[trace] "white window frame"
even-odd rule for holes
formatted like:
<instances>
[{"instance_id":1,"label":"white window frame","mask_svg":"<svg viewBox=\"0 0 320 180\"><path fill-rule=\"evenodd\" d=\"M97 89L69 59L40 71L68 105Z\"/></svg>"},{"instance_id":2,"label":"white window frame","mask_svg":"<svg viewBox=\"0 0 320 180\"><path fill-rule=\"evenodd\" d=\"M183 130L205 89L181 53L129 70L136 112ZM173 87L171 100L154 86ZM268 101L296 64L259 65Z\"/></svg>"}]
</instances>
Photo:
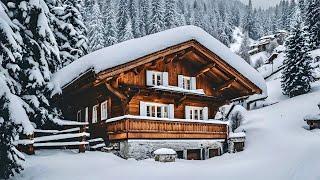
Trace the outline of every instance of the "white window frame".
<instances>
[{"instance_id":1,"label":"white window frame","mask_svg":"<svg viewBox=\"0 0 320 180\"><path fill-rule=\"evenodd\" d=\"M168 86L168 72L152 71L147 70L146 77L147 81L147 85L150 86Z\"/></svg>"},{"instance_id":2,"label":"white window frame","mask_svg":"<svg viewBox=\"0 0 320 180\"><path fill-rule=\"evenodd\" d=\"M146 115L147 117L164 118L169 118L169 105L167 104L153 103L147 102L145 103L146 107Z\"/></svg>"},{"instance_id":3,"label":"white window frame","mask_svg":"<svg viewBox=\"0 0 320 180\"><path fill-rule=\"evenodd\" d=\"M164 104L160 103L146 102L140 101L140 115L143 116L149 117L160 118L174 119L174 104Z\"/></svg>"},{"instance_id":4,"label":"white window frame","mask_svg":"<svg viewBox=\"0 0 320 180\"><path fill-rule=\"evenodd\" d=\"M77 120L78 122L82 122L82 110L78 110L77 113Z\"/></svg>"},{"instance_id":5,"label":"white window frame","mask_svg":"<svg viewBox=\"0 0 320 180\"><path fill-rule=\"evenodd\" d=\"M178 87L182 88L186 90L194 90L198 89L196 87L196 77L191 77L182 75L178 75Z\"/></svg>"},{"instance_id":6,"label":"white window frame","mask_svg":"<svg viewBox=\"0 0 320 180\"><path fill-rule=\"evenodd\" d=\"M208 108L206 107L187 106L186 105L185 112L186 110L185 114L185 118L187 119L194 120L207 120L208 118Z\"/></svg>"},{"instance_id":7,"label":"white window frame","mask_svg":"<svg viewBox=\"0 0 320 180\"><path fill-rule=\"evenodd\" d=\"M101 103L100 107L101 111L100 110L101 116L101 120L106 120L108 117L108 101L105 101Z\"/></svg>"},{"instance_id":8,"label":"white window frame","mask_svg":"<svg viewBox=\"0 0 320 180\"><path fill-rule=\"evenodd\" d=\"M93 106L92 111L92 123L97 123L98 121L98 106L100 105L96 104L98 105Z\"/></svg>"}]
</instances>

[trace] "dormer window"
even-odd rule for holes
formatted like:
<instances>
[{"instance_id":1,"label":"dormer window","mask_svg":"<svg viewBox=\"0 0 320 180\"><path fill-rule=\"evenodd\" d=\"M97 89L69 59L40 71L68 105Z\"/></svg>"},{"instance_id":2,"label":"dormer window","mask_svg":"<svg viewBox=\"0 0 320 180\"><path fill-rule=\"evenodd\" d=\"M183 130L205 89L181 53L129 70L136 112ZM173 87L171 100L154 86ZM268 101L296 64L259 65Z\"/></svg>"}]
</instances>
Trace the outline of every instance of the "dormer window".
<instances>
[{"instance_id":1,"label":"dormer window","mask_svg":"<svg viewBox=\"0 0 320 180\"><path fill-rule=\"evenodd\" d=\"M147 71L146 74L147 78L146 76L147 85L150 86L168 86L168 72L151 71Z\"/></svg>"},{"instance_id":2,"label":"dormer window","mask_svg":"<svg viewBox=\"0 0 320 180\"><path fill-rule=\"evenodd\" d=\"M178 75L178 86L181 88L188 90L196 90L196 78L194 77L190 77L182 75Z\"/></svg>"}]
</instances>

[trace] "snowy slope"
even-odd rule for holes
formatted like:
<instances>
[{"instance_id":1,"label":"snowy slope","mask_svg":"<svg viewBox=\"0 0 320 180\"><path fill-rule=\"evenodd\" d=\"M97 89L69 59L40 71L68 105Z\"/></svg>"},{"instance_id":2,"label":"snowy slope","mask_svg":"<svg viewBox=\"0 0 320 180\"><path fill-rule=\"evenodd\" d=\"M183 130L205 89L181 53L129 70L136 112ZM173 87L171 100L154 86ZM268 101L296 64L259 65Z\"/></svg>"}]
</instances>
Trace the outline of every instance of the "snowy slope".
<instances>
[{"instance_id":1,"label":"snowy slope","mask_svg":"<svg viewBox=\"0 0 320 180\"><path fill-rule=\"evenodd\" d=\"M230 49L199 27L193 26L182 26L139 38L123 42L91 53L83 57L58 71L53 77L53 83L57 86L63 87L64 86L76 78L81 74L92 68L97 73L102 71L134 60L144 56L190 40L195 40L216 54L232 67L233 67L261 89L262 91L266 93L266 87L265 82L259 73L249 65L240 57L230 51Z\"/></svg>"},{"instance_id":2,"label":"snowy slope","mask_svg":"<svg viewBox=\"0 0 320 180\"><path fill-rule=\"evenodd\" d=\"M136 161L134 160L123 160L111 154L99 152L87 152L83 154L74 153L69 151L37 151L35 156L27 156L27 163L25 171L16 179L101 179L108 177L108 179L120 179L141 180L145 179L160 180L174 180L211 179L228 180L232 179L243 180L271 180L315 180L320 178L320 160L314 155L320 153L320 131L309 131L304 129L306 125L303 119L304 115L318 113L317 104L320 100L320 82L314 83L312 93L289 99L281 94L279 79L275 78L267 83L270 90L269 97L281 101L277 104L249 112L246 120L240 128L246 130L246 146L245 151L234 154L225 154L222 156L203 161L193 161L179 160L174 163L158 163L153 160Z\"/></svg>"},{"instance_id":3,"label":"snowy slope","mask_svg":"<svg viewBox=\"0 0 320 180\"><path fill-rule=\"evenodd\" d=\"M241 44L243 40L244 35L243 34L241 29L237 27L236 27L233 32L232 37L234 41L234 42L229 45L231 51L235 53L239 51Z\"/></svg>"}]
</instances>

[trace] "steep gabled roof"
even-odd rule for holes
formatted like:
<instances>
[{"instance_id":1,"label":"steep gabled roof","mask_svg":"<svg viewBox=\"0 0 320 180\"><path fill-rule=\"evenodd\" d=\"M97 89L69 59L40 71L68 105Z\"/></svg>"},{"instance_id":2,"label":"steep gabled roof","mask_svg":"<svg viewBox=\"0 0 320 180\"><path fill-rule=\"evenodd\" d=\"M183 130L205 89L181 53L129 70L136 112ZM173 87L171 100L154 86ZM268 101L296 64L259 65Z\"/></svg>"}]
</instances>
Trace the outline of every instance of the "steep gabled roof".
<instances>
[{"instance_id":1,"label":"steep gabled roof","mask_svg":"<svg viewBox=\"0 0 320 180\"><path fill-rule=\"evenodd\" d=\"M122 65L148 55L194 39L199 43L218 56L228 64L235 69L259 88L266 94L267 90L265 82L261 75L253 68L242 59L242 58L230 51L231 50L199 27L191 26L183 26L143 37L142 38L134 39L127 41L108 47L99 50L91 53L83 57L58 71L58 72L54 74L52 81L56 86L63 87L76 79L82 74L92 69L96 74L103 71L117 66Z\"/></svg>"}]
</instances>

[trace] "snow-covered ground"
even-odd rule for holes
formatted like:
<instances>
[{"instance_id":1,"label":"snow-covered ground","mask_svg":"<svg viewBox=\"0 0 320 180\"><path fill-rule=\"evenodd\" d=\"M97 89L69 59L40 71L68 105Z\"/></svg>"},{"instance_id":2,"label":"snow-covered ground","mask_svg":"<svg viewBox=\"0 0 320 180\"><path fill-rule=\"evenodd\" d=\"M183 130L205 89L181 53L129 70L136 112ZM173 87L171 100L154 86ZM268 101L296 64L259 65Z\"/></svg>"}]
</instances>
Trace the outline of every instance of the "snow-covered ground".
<instances>
[{"instance_id":1,"label":"snow-covered ground","mask_svg":"<svg viewBox=\"0 0 320 180\"><path fill-rule=\"evenodd\" d=\"M152 159L140 161L132 160L124 160L112 154L100 152L88 152L81 154L67 150L46 150L36 151L36 155L32 156L26 156L27 160L25 169L22 173L13 179L104 179L127 179L134 180L149 179L156 180L171 179L175 180L180 179L188 180L195 179L224 179L228 180L232 179L243 180L253 179L294 180L313 180L320 179L320 161L318 157L320 150L320 131L310 131L305 129L306 125L303 119L304 115L318 113L317 104L320 99L320 82L313 83L313 89L311 93L290 99L281 94L280 85L278 76L271 77L268 82L269 96L272 100L280 102L271 106L249 112L247 119L240 128L246 130L246 146L245 151L234 154L227 154L204 161L195 161L179 160L173 163L162 163L156 162Z\"/></svg>"},{"instance_id":2,"label":"snow-covered ground","mask_svg":"<svg viewBox=\"0 0 320 180\"><path fill-rule=\"evenodd\" d=\"M244 35L243 34L241 28L236 27L233 32L232 37L234 41L234 42L229 45L231 51L236 53L237 52L239 51Z\"/></svg>"}]
</instances>

